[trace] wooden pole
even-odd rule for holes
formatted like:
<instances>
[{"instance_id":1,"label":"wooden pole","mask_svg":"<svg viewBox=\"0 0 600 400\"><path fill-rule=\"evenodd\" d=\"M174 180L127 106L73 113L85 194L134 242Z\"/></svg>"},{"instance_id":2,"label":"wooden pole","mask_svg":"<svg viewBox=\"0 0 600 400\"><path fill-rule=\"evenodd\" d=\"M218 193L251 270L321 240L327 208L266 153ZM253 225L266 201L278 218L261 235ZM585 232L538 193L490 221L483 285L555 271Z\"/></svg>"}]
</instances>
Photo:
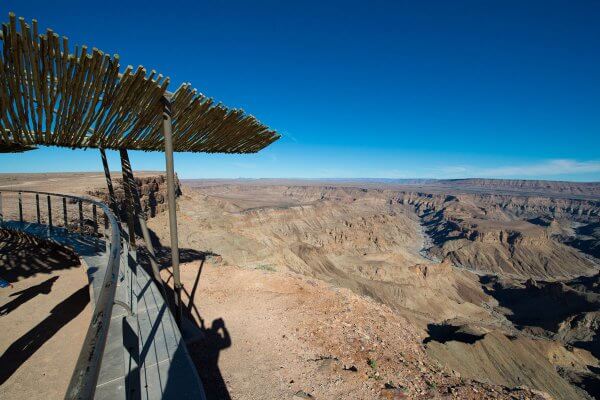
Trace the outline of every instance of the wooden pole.
<instances>
[{"instance_id":1,"label":"wooden pole","mask_svg":"<svg viewBox=\"0 0 600 400\"><path fill-rule=\"evenodd\" d=\"M164 284L160 275L160 270L156 258L154 249L146 221L146 214L142 208L139 194L128 155L128 151L125 149L121 149L120 152L124 186L126 183L132 196L134 209L146 246L149 256L151 267L156 283L160 285L164 295L165 295L163 286ZM164 300L167 300L166 295Z\"/></svg>"},{"instance_id":2,"label":"wooden pole","mask_svg":"<svg viewBox=\"0 0 600 400\"><path fill-rule=\"evenodd\" d=\"M0 223L2 223L4 218L3 211L3 199L2 192L0 192Z\"/></svg>"},{"instance_id":3,"label":"wooden pole","mask_svg":"<svg viewBox=\"0 0 600 400\"><path fill-rule=\"evenodd\" d=\"M121 159L121 163L123 179L123 187L125 195L126 210L129 235L129 241L132 248L134 249L136 248L135 237L135 225L134 218L135 210L131 186L128 177L126 173L127 166L125 164L123 157L123 149L120 149Z\"/></svg>"},{"instance_id":4,"label":"wooden pole","mask_svg":"<svg viewBox=\"0 0 600 400\"><path fill-rule=\"evenodd\" d=\"M172 127L172 114L170 101L163 97L162 101L163 105L162 116L162 129L164 137L166 166L168 194L168 205L172 262L174 280L175 300L175 317L177 322L181 327L182 313L181 294L182 288L179 263L178 234L177 229L175 180L173 150Z\"/></svg>"},{"instance_id":5,"label":"wooden pole","mask_svg":"<svg viewBox=\"0 0 600 400\"><path fill-rule=\"evenodd\" d=\"M106 180L109 194L109 203L115 216L119 217L119 212L117 204L113 186L109 168L104 148L99 149L100 152L104 170Z\"/></svg>"}]
</instances>

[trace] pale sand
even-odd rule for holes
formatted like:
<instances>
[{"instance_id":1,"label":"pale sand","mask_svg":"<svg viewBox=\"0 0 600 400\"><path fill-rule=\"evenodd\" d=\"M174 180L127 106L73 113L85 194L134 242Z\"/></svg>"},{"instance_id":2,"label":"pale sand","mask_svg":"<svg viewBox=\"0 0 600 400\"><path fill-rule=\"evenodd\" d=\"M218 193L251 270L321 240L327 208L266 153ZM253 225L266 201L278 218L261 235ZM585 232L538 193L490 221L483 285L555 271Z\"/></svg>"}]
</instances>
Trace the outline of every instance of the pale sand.
<instances>
[{"instance_id":1,"label":"pale sand","mask_svg":"<svg viewBox=\"0 0 600 400\"><path fill-rule=\"evenodd\" d=\"M88 280L83 268L80 266L71 268L38 273L15 282L14 287L0 288L0 308L4 314L0 316L0 399L62 399L65 393L85 336L92 312L89 301ZM39 243L24 249L29 254L36 254ZM30 289L28 293L15 294L25 289ZM60 258L60 255L50 254L45 256ZM2 267L3 278L7 269ZM40 259L28 263L44 260Z\"/></svg>"}]
</instances>

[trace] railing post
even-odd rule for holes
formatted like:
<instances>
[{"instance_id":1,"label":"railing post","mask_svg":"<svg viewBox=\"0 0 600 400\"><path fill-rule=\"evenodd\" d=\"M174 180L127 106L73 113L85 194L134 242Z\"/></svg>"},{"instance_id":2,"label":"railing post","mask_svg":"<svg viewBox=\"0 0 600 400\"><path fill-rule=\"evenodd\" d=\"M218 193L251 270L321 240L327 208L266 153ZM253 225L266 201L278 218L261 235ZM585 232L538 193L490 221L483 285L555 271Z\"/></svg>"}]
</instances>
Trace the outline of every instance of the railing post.
<instances>
[{"instance_id":1,"label":"railing post","mask_svg":"<svg viewBox=\"0 0 600 400\"><path fill-rule=\"evenodd\" d=\"M47 197L48 215L48 225L50 230L52 230L52 212L51 201L51 197L49 194Z\"/></svg>"},{"instance_id":2,"label":"railing post","mask_svg":"<svg viewBox=\"0 0 600 400\"><path fill-rule=\"evenodd\" d=\"M94 233L97 237L98 230L97 215L97 211L96 206L97 205L93 204L92 209L93 221L93 225Z\"/></svg>"},{"instance_id":3,"label":"railing post","mask_svg":"<svg viewBox=\"0 0 600 400\"><path fill-rule=\"evenodd\" d=\"M40 224L41 224L41 216L40 209L39 194L37 193L35 194L36 202L36 207L37 223Z\"/></svg>"},{"instance_id":4,"label":"railing post","mask_svg":"<svg viewBox=\"0 0 600 400\"><path fill-rule=\"evenodd\" d=\"M68 231L68 221L67 208L67 204L66 197L63 197L62 199L63 209L63 214L65 230L66 228Z\"/></svg>"},{"instance_id":5,"label":"railing post","mask_svg":"<svg viewBox=\"0 0 600 400\"><path fill-rule=\"evenodd\" d=\"M105 240L106 248L107 251L111 250L110 249L110 243L108 233L109 224L109 220L108 216L105 211L104 214L104 231L103 235Z\"/></svg>"},{"instance_id":6,"label":"railing post","mask_svg":"<svg viewBox=\"0 0 600 400\"><path fill-rule=\"evenodd\" d=\"M176 213L175 184L175 178L173 152L171 102L163 96L162 101L163 105L162 116L162 131L164 138L168 195L168 208L170 232L170 239L174 282L175 300L175 318L179 326L181 326L182 314L181 294L182 286L180 276L178 238Z\"/></svg>"},{"instance_id":7,"label":"railing post","mask_svg":"<svg viewBox=\"0 0 600 400\"><path fill-rule=\"evenodd\" d=\"M101 366L111 320L112 310L115 298L121 253L119 229L117 221L107 207L101 206L110 221L110 238L107 242L109 250L107 266L98 296L89 327L66 393L65 398L70 400L81 399L93 399Z\"/></svg>"},{"instance_id":8,"label":"railing post","mask_svg":"<svg viewBox=\"0 0 600 400\"><path fill-rule=\"evenodd\" d=\"M2 192L0 192L0 223L4 222L3 221L3 203Z\"/></svg>"},{"instance_id":9,"label":"railing post","mask_svg":"<svg viewBox=\"0 0 600 400\"><path fill-rule=\"evenodd\" d=\"M99 247L98 245L99 243L98 232L97 211L95 203L92 206L92 219L93 223L94 241L94 245L96 249L97 251Z\"/></svg>"},{"instance_id":10,"label":"railing post","mask_svg":"<svg viewBox=\"0 0 600 400\"><path fill-rule=\"evenodd\" d=\"M82 202L80 199L78 203L79 213L79 223L80 233L83 233L84 220L83 219L83 209Z\"/></svg>"},{"instance_id":11,"label":"railing post","mask_svg":"<svg viewBox=\"0 0 600 400\"><path fill-rule=\"evenodd\" d=\"M22 193L20 192L18 192L18 202L19 216L19 220L22 224L23 220L23 214L22 197Z\"/></svg>"},{"instance_id":12,"label":"railing post","mask_svg":"<svg viewBox=\"0 0 600 400\"><path fill-rule=\"evenodd\" d=\"M95 306L82 348L79 354L66 395L66 399L93 399L107 339L115 296L121 255L121 249L119 224L108 206L102 203L73 196L41 192L28 191L8 190L12 195L18 194L18 205L19 219L24 223L23 208L23 193L33 195L37 194L36 199L37 210L40 210L39 203L40 196L46 196L48 209L48 228L53 230L52 205L51 196L60 196L63 200L63 215L67 222L66 203L67 198L79 201L80 219L80 226L83 226L83 202L91 203L94 223L94 230L98 232L98 207L104 212L105 224L109 229L105 230L106 241L108 253L107 266ZM0 221L4 218L2 211L2 197L5 192L0 191ZM27 214L28 221L34 219ZM27 227L22 225L21 229Z\"/></svg>"}]
</instances>

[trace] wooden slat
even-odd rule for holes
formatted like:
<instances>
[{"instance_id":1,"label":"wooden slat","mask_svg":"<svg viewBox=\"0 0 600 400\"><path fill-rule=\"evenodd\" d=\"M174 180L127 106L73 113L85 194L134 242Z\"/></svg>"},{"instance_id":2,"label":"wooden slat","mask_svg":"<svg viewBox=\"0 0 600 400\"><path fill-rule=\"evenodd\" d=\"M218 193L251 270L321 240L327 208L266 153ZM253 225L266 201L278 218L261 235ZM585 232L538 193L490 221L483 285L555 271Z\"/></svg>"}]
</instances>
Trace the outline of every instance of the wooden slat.
<instances>
[{"instance_id":1,"label":"wooden slat","mask_svg":"<svg viewBox=\"0 0 600 400\"><path fill-rule=\"evenodd\" d=\"M110 149L123 148L150 151L163 151L161 100L166 94L169 80L152 70L148 75L143 67L138 67L134 73L130 66L119 75L119 55L109 56L94 48L91 53L86 46L75 46L74 51L70 52L68 40L49 29L43 34L39 34L37 21L33 19L31 26L11 13L8 23L2 24L2 52L0 58L0 152L22 151L40 145L52 145L76 148L99 147ZM239 153L256 152L278 139L279 135L242 110L231 110L214 102L185 82L171 96L173 115L173 138L175 151Z\"/></svg>"}]
</instances>

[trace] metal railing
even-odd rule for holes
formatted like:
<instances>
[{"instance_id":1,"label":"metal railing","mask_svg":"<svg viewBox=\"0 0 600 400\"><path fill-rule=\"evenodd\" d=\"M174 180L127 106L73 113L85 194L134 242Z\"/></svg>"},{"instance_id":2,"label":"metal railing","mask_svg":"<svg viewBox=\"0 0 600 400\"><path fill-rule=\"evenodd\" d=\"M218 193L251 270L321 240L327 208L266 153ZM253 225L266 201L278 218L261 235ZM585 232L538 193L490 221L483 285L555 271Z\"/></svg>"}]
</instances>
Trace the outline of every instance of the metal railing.
<instances>
[{"instance_id":1,"label":"metal railing","mask_svg":"<svg viewBox=\"0 0 600 400\"><path fill-rule=\"evenodd\" d=\"M99 208L104 214L104 235L108 257L107 266L89 327L66 393L65 399L92 399L94 396L107 337L116 291L121 249L121 235L119 223L109 207L103 203L87 198L61 194L21 190L0 189L0 222L6 221L9 214L5 213L8 198L11 194L16 203L14 220L25 223L30 217L38 224L46 225L51 239L53 230L61 228L67 232L72 231L84 234L99 236L97 213ZM23 199L28 196L35 197L35 215L31 209L26 209L27 203ZM69 219L68 208L69 204L77 206L77 218ZM84 204L91 206L91 218L86 220L84 216ZM57 207L62 215L62 225L57 223ZM45 197L47 207L43 207L39 196ZM56 198L60 199L53 206L52 200ZM47 210L45 216L42 211L42 207ZM91 227L85 223L91 221Z\"/></svg>"}]
</instances>

